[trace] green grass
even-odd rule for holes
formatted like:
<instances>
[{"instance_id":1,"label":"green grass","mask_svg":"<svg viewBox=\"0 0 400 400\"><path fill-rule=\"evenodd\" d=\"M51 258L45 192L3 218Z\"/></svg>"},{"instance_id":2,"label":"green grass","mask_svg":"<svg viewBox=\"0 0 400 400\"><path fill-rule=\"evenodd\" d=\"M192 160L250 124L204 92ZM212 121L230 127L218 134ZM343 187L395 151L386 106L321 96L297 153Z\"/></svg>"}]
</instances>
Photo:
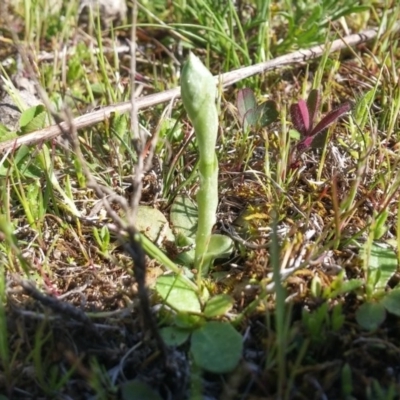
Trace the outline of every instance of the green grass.
<instances>
[{"instance_id":1,"label":"green grass","mask_svg":"<svg viewBox=\"0 0 400 400\"><path fill-rule=\"evenodd\" d=\"M352 399L392 399L400 397L397 375L398 355L400 206L398 193L400 185L399 157L400 127L399 51L397 36L392 32L400 7L383 1L323 1L317 7L313 1L245 1L239 10L232 2L196 1L153 1L138 5L136 85L144 96L177 86L189 49L215 74L226 72L378 26L381 38L338 53L325 52L319 59L278 69L245 80L218 93L219 126L217 152L219 163L219 204L215 232L235 237L235 249L229 259L218 260L205 278L174 261L187 243L165 243L165 221L159 224L159 237L148 239L144 230L142 244L149 257L146 261L148 293L137 286L138 272L118 238L129 221L134 170L138 157L130 128L132 115L116 113L102 123L79 130L76 143L68 143L67 138L11 149L0 156L0 391L7 398L117 398L120 389L125 400L138 390L137 377L149 384L139 390L175 398L263 398L302 399L318 397ZM70 2L54 13L43 0L20 2L0 17L0 54L2 86L17 72L17 47L30 60L22 75L33 75L46 91L54 118L68 121L96 108L131 99L130 54L116 49L131 33L130 15L120 26L101 31L94 15L88 34L77 25L77 1ZM168 222L177 194L195 199L199 185L197 177L197 145L181 100L141 110L137 117L146 140L141 145L162 167L144 174L141 201L163 212ZM324 147L303 153L295 166L290 158L299 138L291 121L289 107L314 89L319 89L322 97L320 118L346 100L352 103L351 115L332 125ZM259 103L274 99L279 113L278 121L266 127L243 129L236 107L239 87L253 89ZM208 372L207 348L230 346L223 339L203 338L213 332L224 332L243 345L243 356L235 369L225 373ZM34 130L48 123L40 107L23 116L24 132L0 131L0 139ZM214 371L231 364L226 351L209 355ZM35 282L38 293L21 287L21 278ZM164 301L168 293L178 298L167 306ZM183 276L179 278L163 276L167 270ZM144 306L143 295L151 302L152 312ZM145 317L153 313L156 328ZM43 59L43 52L53 55L50 61ZM104 194L109 208L100 202Z\"/></svg>"}]
</instances>

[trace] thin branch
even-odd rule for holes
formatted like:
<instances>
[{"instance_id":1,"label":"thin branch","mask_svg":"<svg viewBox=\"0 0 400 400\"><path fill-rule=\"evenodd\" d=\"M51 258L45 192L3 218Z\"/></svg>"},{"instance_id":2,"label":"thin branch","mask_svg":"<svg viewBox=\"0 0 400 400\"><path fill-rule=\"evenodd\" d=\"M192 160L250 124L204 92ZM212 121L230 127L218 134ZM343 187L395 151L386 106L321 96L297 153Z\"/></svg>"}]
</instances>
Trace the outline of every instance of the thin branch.
<instances>
[{"instance_id":1,"label":"thin branch","mask_svg":"<svg viewBox=\"0 0 400 400\"><path fill-rule=\"evenodd\" d=\"M126 217L130 226L134 226L142 191L144 171L144 152L145 138L143 133L140 129L138 117L137 99L135 95L136 57L136 38L137 16L137 1L133 0L132 9L131 45L131 63L130 67L131 85L131 129L132 139L137 158L135 169L132 180L133 189L133 193L131 197L131 205L129 213Z\"/></svg>"},{"instance_id":2,"label":"thin branch","mask_svg":"<svg viewBox=\"0 0 400 400\"><path fill-rule=\"evenodd\" d=\"M55 313L63 315L78 321L87 329L99 339L103 341L103 339L96 328L91 320L84 311L79 309L71 304L60 300L52 296L47 295L40 292L36 287L32 281L24 280L15 275L14 274L13 279L23 288L24 292L32 298L40 302L46 307L52 309Z\"/></svg>"}]
</instances>

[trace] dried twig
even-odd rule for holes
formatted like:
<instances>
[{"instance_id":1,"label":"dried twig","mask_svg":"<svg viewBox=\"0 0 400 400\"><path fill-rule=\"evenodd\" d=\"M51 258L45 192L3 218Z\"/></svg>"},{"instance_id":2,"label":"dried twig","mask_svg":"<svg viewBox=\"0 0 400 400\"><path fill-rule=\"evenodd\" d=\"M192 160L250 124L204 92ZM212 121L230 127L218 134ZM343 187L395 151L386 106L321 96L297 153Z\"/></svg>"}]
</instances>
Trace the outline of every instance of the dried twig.
<instances>
[{"instance_id":1,"label":"dried twig","mask_svg":"<svg viewBox=\"0 0 400 400\"><path fill-rule=\"evenodd\" d=\"M170 367L168 350L161 336L156 322L153 316L150 300L146 284L146 269L145 254L142 246L141 246L138 233L132 225L128 229L128 240L124 244L124 249L131 257L134 263L134 274L138 288L138 295L140 302L142 318L145 325L150 331L157 344L157 346L161 354L164 364L168 369Z\"/></svg>"}]
</instances>

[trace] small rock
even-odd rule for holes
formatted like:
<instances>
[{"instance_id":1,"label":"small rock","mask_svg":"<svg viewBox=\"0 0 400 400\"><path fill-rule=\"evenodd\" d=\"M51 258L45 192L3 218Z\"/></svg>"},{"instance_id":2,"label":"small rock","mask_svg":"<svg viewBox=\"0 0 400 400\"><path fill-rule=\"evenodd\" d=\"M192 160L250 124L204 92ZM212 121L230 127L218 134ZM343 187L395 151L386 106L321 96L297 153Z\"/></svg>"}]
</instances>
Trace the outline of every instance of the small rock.
<instances>
[{"instance_id":1,"label":"small rock","mask_svg":"<svg viewBox=\"0 0 400 400\"><path fill-rule=\"evenodd\" d=\"M18 107L16 103L11 96L7 93L0 98L0 123L6 127L13 132L17 132L19 129L19 120L21 116L21 112ZM26 90L20 90L17 94L27 108L39 105L41 103L33 94Z\"/></svg>"},{"instance_id":2,"label":"small rock","mask_svg":"<svg viewBox=\"0 0 400 400\"><path fill-rule=\"evenodd\" d=\"M97 11L99 10L102 27L108 29L111 25L112 22L116 23L120 23L126 19L127 13L127 6L125 0L80 0L80 4L78 12L79 18L79 22L84 24L88 22L90 17L90 8L95 19L97 15Z\"/></svg>"}]
</instances>

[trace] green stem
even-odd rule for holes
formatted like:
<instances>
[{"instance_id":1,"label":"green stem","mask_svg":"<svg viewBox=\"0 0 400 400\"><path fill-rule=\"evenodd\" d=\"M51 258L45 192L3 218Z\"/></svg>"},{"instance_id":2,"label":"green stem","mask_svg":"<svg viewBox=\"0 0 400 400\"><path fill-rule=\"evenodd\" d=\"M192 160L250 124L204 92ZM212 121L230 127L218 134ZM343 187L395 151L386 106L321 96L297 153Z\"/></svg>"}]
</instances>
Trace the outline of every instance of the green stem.
<instances>
[{"instance_id":1,"label":"green stem","mask_svg":"<svg viewBox=\"0 0 400 400\"><path fill-rule=\"evenodd\" d=\"M216 96L216 84L212 75L196 56L190 54L188 60L185 64L182 72L181 87L182 101L195 130L199 153L199 170L200 186L197 194L198 212L198 228L196 236L195 261L194 265L198 275L198 280L208 272L210 265L206 265L204 261L208 248L213 227L216 221L216 214L218 202L218 161L215 152L215 148L218 131L218 114L215 100Z\"/></svg>"},{"instance_id":2,"label":"green stem","mask_svg":"<svg viewBox=\"0 0 400 400\"><path fill-rule=\"evenodd\" d=\"M211 235L212 229L216 221L216 212L218 204L218 161L215 155L213 166L209 166L209 171L207 165L202 165L201 160L199 165L200 177L200 188L197 194L198 212L198 228L196 236L195 259L195 264L194 266L200 276L206 275L210 266L203 263L204 256L207 251Z\"/></svg>"}]
</instances>

